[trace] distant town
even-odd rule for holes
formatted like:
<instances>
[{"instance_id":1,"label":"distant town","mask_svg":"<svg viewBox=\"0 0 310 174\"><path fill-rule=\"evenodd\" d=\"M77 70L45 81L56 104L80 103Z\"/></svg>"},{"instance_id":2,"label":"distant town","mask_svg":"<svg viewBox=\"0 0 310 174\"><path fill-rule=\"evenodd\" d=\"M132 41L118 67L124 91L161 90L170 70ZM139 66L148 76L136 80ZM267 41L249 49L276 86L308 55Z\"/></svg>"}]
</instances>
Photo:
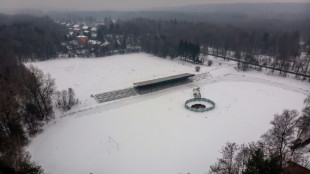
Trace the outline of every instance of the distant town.
<instances>
[{"instance_id":1,"label":"distant town","mask_svg":"<svg viewBox=\"0 0 310 174\"><path fill-rule=\"evenodd\" d=\"M102 31L104 26L108 28L112 27L118 24L116 20L110 18L106 18L103 22L85 22L81 23L67 22L57 22L64 26L68 29L68 33L66 35L66 39L60 44L67 49L67 54L60 54L60 57L98 57L111 55L121 53L119 54L137 52L141 51L141 47L137 45L132 44L131 39L122 35L118 34L112 35L114 34L110 34L102 35L100 32L99 35L97 30Z\"/></svg>"}]
</instances>

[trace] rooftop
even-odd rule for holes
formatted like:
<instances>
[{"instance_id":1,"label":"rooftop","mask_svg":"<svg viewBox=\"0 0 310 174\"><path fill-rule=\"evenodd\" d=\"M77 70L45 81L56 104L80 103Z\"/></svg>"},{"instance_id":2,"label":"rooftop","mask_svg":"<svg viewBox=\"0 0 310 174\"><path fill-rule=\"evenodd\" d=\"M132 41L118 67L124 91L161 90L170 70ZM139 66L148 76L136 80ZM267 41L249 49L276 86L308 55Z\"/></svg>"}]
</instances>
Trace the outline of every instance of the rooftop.
<instances>
[{"instance_id":1,"label":"rooftop","mask_svg":"<svg viewBox=\"0 0 310 174\"><path fill-rule=\"evenodd\" d=\"M194 74L184 73L182 74L181 74L170 76L165 77L151 80L145 81L134 83L133 82L134 86L135 87L139 87L146 86L154 84L156 84L169 81L172 80L182 79L185 78L195 76Z\"/></svg>"},{"instance_id":2,"label":"rooftop","mask_svg":"<svg viewBox=\"0 0 310 174\"><path fill-rule=\"evenodd\" d=\"M80 38L86 38L88 36L80 35L76 37Z\"/></svg>"}]
</instances>

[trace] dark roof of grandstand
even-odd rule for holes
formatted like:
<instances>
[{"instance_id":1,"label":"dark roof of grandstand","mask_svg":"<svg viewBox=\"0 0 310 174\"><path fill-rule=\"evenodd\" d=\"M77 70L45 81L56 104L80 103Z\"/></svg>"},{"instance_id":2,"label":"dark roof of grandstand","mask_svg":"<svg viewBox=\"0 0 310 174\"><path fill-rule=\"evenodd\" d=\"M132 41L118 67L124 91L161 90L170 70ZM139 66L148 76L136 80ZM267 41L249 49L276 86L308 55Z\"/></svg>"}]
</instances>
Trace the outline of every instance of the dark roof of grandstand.
<instances>
[{"instance_id":1,"label":"dark roof of grandstand","mask_svg":"<svg viewBox=\"0 0 310 174\"><path fill-rule=\"evenodd\" d=\"M165 77L151 80L145 81L134 83L133 83L135 87L139 87L151 85L160 83L169 81L174 80L181 79L193 76L195 76L194 74L184 73L182 74L181 74Z\"/></svg>"}]
</instances>

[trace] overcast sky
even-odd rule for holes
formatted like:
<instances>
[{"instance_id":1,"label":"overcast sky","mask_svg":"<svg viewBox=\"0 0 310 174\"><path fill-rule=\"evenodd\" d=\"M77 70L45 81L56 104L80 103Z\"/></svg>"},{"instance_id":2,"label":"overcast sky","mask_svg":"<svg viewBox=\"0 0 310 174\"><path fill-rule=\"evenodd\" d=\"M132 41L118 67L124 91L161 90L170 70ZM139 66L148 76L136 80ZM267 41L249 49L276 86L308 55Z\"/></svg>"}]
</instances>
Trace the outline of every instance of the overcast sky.
<instances>
[{"instance_id":1,"label":"overcast sky","mask_svg":"<svg viewBox=\"0 0 310 174\"><path fill-rule=\"evenodd\" d=\"M24 9L28 8L32 9L35 8L43 10L61 9L82 10L135 10L148 9L162 7L171 7L180 6L193 5L213 3L230 3L247 2L251 3L262 2L310 2L310 0L0 0L0 8L5 9Z\"/></svg>"}]
</instances>

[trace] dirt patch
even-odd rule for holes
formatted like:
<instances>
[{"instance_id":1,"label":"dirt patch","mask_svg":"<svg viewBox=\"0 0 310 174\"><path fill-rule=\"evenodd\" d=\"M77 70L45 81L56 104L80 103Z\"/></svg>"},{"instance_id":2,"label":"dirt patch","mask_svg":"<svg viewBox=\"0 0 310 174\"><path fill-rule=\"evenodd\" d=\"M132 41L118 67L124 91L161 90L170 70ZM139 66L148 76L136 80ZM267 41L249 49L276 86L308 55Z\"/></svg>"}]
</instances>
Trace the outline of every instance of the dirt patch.
<instances>
[{"instance_id":1,"label":"dirt patch","mask_svg":"<svg viewBox=\"0 0 310 174\"><path fill-rule=\"evenodd\" d=\"M191 108L198 109L202 108L206 108L206 106L202 104L195 104L191 106Z\"/></svg>"}]
</instances>

